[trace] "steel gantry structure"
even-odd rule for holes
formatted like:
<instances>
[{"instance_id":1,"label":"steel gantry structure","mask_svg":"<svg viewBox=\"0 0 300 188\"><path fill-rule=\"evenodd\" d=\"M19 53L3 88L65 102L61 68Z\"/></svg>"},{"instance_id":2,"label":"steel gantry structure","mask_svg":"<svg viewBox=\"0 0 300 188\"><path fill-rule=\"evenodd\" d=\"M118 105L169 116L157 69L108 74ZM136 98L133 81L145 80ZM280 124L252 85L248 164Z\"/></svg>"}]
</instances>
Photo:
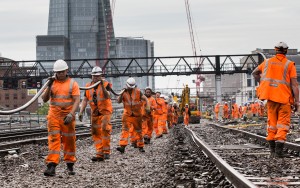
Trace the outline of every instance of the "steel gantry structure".
<instances>
[{"instance_id":1,"label":"steel gantry structure","mask_svg":"<svg viewBox=\"0 0 300 188\"><path fill-rule=\"evenodd\" d=\"M217 101L221 101L221 74L250 73L264 60L263 54L258 53L256 54L222 55L192 56L153 57L123 58L91 59L73 59L65 60L69 65L69 70L68 75L72 78L91 78L90 74L92 69L98 61L104 62L102 68L104 71L104 76L108 78L127 77L160 76L164 76L175 75L179 76L184 75L195 75L214 74L216 82L216 97ZM56 60L37 60L33 61L2 61L0 64L0 80L3 80L1 87L4 89L16 89L21 87L34 88L41 88L42 79L48 78L53 75L53 64ZM9 81L10 87L7 87ZM23 79L22 83L19 82Z\"/></svg>"},{"instance_id":2,"label":"steel gantry structure","mask_svg":"<svg viewBox=\"0 0 300 188\"><path fill-rule=\"evenodd\" d=\"M100 60L105 62L102 68L105 72L105 77L132 77L155 76L182 75L205 74L213 74L218 75L240 73L249 73L264 60L261 54L242 54L240 55L219 55L197 56L183 56L161 57L149 57L127 58L88 59L79 59L65 60L69 65L69 76L73 78L90 78L90 74L91 70L95 64L95 62ZM16 80L32 78L44 79L53 75L52 67L55 60L36 60L32 61L2 61L0 64L0 80L10 79L18 79ZM193 59L201 59L200 64L195 64ZM77 68L72 68L75 63ZM50 67L49 64L53 64Z\"/></svg>"}]
</instances>

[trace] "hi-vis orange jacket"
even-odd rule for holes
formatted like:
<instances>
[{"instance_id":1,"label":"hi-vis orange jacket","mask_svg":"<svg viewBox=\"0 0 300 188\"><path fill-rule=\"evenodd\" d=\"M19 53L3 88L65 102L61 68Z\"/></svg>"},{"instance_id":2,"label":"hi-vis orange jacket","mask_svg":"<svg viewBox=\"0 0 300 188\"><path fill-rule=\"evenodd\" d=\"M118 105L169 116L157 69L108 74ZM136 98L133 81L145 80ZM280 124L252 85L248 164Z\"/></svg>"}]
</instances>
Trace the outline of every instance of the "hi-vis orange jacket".
<instances>
[{"instance_id":1,"label":"hi-vis orange jacket","mask_svg":"<svg viewBox=\"0 0 300 188\"><path fill-rule=\"evenodd\" d=\"M157 103L156 108L154 112L154 115L162 115L163 113L163 107L165 104L165 103L164 99L160 98L156 98L156 105Z\"/></svg>"},{"instance_id":2,"label":"hi-vis orange jacket","mask_svg":"<svg viewBox=\"0 0 300 188\"><path fill-rule=\"evenodd\" d=\"M74 101L72 97L73 96L77 95L78 97L80 94L79 87L77 83L73 79L69 78L66 81L62 82L55 80L51 88L50 109L48 113L49 116L64 117L71 111L74 103Z\"/></svg>"},{"instance_id":3,"label":"hi-vis orange jacket","mask_svg":"<svg viewBox=\"0 0 300 188\"><path fill-rule=\"evenodd\" d=\"M282 54L278 54L271 58L266 60L257 67L262 72L260 81L260 85L258 91L258 95L259 99L264 100L269 100L283 104L287 104L293 101L292 91L290 82L291 78L297 78L296 68L295 67L295 63L289 60Z\"/></svg>"},{"instance_id":4,"label":"hi-vis orange jacket","mask_svg":"<svg viewBox=\"0 0 300 188\"><path fill-rule=\"evenodd\" d=\"M140 89L136 88L134 88L131 93L130 95L128 91L125 91L123 94L123 96L124 112L123 114L129 116L136 116L134 117L142 116L142 108L143 104L141 100L141 93Z\"/></svg>"},{"instance_id":5,"label":"hi-vis orange jacket","mask_svg":"<svg viewBox=\"0 0 300 188\"><path fill-rule=\"evenodd\" d=\"M98 107L98 111L102 114L104 115L111 114L113 110L112 105L111 99L109 98L105 98L104 92L101 85L98 85L97 89L96 90L97 102L97 106L95 105L93 101L93 97L95 90L94 88L90 90L86 90L85 96L86 96L89 102L91 108L93 112L97 109L95 108ZM111 88L111 84L109 82L105 81L103 83L105 89L108 86L109 84ZM93 83L88 83L87 82L86 87L88 87Z\"/></svg>"}]
</instances>

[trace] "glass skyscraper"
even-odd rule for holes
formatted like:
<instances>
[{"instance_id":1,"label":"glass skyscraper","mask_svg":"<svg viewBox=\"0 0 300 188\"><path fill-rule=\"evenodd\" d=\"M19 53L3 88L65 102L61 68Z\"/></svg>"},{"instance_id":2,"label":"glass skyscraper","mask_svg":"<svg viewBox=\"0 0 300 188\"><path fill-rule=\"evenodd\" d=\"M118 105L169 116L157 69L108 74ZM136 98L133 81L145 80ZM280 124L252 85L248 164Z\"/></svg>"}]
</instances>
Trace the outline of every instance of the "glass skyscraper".
<instances>
[{"instance_id":1,"label":"glass skyscraper","mask_svg":"<svg viewBox=\"0 0 300 188\"><path fill-rule=\"evenodd\" d=\"M105 58L116 57L116 43L113 26L112 19L111 9L109 0L50 0L48 27L48 35L37 36L37 41L36 52L37 60L75 59L101 59ZM72 68L78 68L81 62L72 61L69 65ZM95 61L90 63L93 67L94 65L103 66L103 62ZM52 69L53 63L42 64L48 69Z\"/></svg>"}]
</instances>

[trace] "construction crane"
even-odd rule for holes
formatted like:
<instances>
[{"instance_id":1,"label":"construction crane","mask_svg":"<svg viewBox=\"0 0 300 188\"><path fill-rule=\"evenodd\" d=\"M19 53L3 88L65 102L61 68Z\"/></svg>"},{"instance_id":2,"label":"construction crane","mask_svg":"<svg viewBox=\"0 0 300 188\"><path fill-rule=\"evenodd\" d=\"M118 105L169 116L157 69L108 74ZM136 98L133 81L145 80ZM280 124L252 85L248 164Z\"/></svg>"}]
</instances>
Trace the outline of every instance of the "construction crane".
<instances>
[{"instance_id":1,"label":"construction crane","mask_svg":"<svg viewBox=\"0 0 300 188\"><path fill-rule=\"evenodd\" d=\"M185 0L185 5L187 17L189 29L191 43L192 47L192 51L194 56L197 56L197 51L195 43L194 33L192 19L190 8L190 5L189 0ZM196 82L196 92L198 97L200 93L200 87L201 81L205 80L204 79L200 74L197 74L195 84ZM199 67L201 71L201 59L194 58L197 68Z\"/></svg>"}]
</instances>

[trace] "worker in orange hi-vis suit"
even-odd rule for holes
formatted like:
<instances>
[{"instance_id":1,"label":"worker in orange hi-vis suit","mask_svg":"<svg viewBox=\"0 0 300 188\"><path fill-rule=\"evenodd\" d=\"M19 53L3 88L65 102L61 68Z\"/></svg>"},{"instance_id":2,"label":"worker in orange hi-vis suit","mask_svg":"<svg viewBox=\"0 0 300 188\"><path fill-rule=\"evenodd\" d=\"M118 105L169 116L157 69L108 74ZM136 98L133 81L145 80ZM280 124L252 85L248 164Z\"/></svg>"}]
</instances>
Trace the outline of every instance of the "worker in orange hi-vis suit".
<instances>
[{"instance_id":1,"label":"worker in orange hi-vis suit","mask_svg":"<svg viewBox=\"0 0 300 188\"><path fill-rule=\"evenodd\" d=\"M112 103L109 92L112 88L112 84L105 80L103 77L102 69L96 65L92 70L92 82L86 84L86 88L94 84L99 81L102 81L99 85L94 88L85 91L83 100L82 101L80 110L79 115L79 120L82 121L84 111L88 103L91 108L91 132L94 144L96 151L96 155L90 159L95 162L98 161L103 161L110 158L110 146L112 126L110 122L112 113L113 112Z\"/></svg>"},{"instance_id":2,"label":"worker in orange hi-vis suit","mask_svg":"<svg viewBox=\"0 0 300 188\"><path fill-rule=\"evenodd\" d=\"M232 119L238 119L239 115L239 108L236 102L233 102L232 107Z\"/></svg>"},{"instance_id":3,"label":"worker in orange hi-vis suit","mask_svg":"<svg viewBox=\"0 0 300 188\"><path fill-rule=\"evenodd\" d=\"M169 103L168 105L167 103L167 111L168 111L167 115L167 119L168 129L171 129L173 127L174 115L174 108L172 104L173 103Z\"/></svg>"},{"instance_id":4,"label":"worker in orange hi-vis suit","mask_svg":"<svg viewBox=\"0 0 300 188\"><path fill-rule=\"evenodd\" d=\"M155 134L156 134L156 138L161 138L163 135L163 130L161 126L163 124L161 123L163 120L163 105L165 104L164 100L165 99L160 97L161 95L162 94L158 91L157 90L155 97L156 107L154 111L153 122L153 126Z\"/></svg>"},{"instance_id":5,"label":"worker in orange hi-vis suit","mask_svg":"<svg viewBox=\"0 0 300 188\"><path fill-rule=\"evenodd\" d=\"M61 143L63 146L64 160L67 164L67 169L70 176L75 174L73 166L76 161L75 153L76 149L75 118L75 112L78 108L80 101L80 92L78 84L73 79L69 78L67 74L68 70L68 64L63 60L57 60L54 64L53 71L55 72L55 76L51 78L48 87L45 91L42 96L43 101L46 102L50 100L50 105L48 115L47 117L48 121L48 146L49 150L47 158L46 157L47 168L44 173L45 176L55 176L55 167L59 164L60 158Z\"/></svg>"},{"instance_id":6,"label":"worker in orange hi-vis suit","mask_svg":"<svg viewBox=\"0 0 300 188\"><path fill-rule=\"evenodd\" d=\"M122 118L122 130L120 139L119 143L120 147L115 148L122 153L126 152L125 151L125 148L128 144L129 134L129 130L131 126L132 125L137 135L137 148L138 146L140 152L145 152L144 147L144 143L142 133L142 105L143 105L142 101L146 101L146 106L145 108L147 113L151 113L150 106L146 96L141 92L139 88L136 87L136 83L134 78L129 78L126 82L126 88L121 95L117 98L117 102L120 103L122 102L124 106L124 110Z\"/></svg>"},{"instance_id":7,"label":"worker in orange hi-vis suit","mask_svg":"<svg viewBox=\"0 0 300 188\"><path fill-rule=\"evenodd\" d=\"M189 109L189 105L187 104L185 104L183 115L184 115L184 125L187 126L189 125L189 121L191 114L190 110Z\"/></svg>"},{"instance_id":8,"label":"worker in orange hi-vis suit","mask_svg":"<svg viewBox=\"0 0 300 188\"><path fill-rule=\"evenodd\" d=\"M229 107L226 101L223 106L223 119L226 120L228 119L229 115Z\"/></svg>"},{"instance_id":9,"label":"worker in orange hi-vis suit","mask_svg":"<svg viewBox=\"0 0 300 188\"><path fill-rule=\"evenodd\" d=\"M161 127L163 135L164 134L168 134L167 121L168 110L167 107L168 96L163 95L159 96L164 100L164 102L162 106L162 112L163 110L162 118L158 120L158 126Z\"/></svg>"},{"instance_id":10,"label":"worker in orange hi-vis suit","mask_svg":"<svg viewBox=\"0 0 300 188\"><path fill-rule=\"evenodd\" d=\"M287 44L283 42L279 42L275 47L276 55L269 59L267 59L255 69L252 73L256 81L260 82L258 92L258 96L260 100L267 100L267 110L268 118L267 129L268 135L266 139L269 143L271 152L271 156L282 157L284 156L282 152L286 140L286 136L290 127L291 107L292 104L296 111L298 110L299 102L299 92L297 80L297 75L295 63L287 59L286 55L288 48Z\"/></svg>"},{"instance_id":11,"label":"worker in orange hi-vis suit","mask_svg":"<svg viewBox=\"0 0 300 188\"><path fill-rule=\"evenodd\" d=\"M154 115L154 111L156 107L156 103L154 97L152 97L152 93L153 93L152 89L150 87L146 87L145 90L145 96L147 97L150 107L151 113L146 113L145 111L144 116L143 127L144 127L143 131L144 143L146 144L150 144L151 138L152 138L153 128Z\"/></svg>"},{"instance_id":12,"label":"worker in orange hi-vis suit","mask_svg":"<svg viewBox=\"0 0 300 188\"><path fill-rule=\"evenodd\" d=\"M252 116L255 117L257 116L257 108L255 104L255 102L253 102L252 104L251 102L251 106L250 104L251 108Z\"/></svg>"},{"instance_id":13,"label":"worker in orange hi-vis suit","mask_svg":"<svg viewBox=\"0 0 300 188\"><path fill-rule=\"evenodd\" d=\"M179 114L179 110L178 106L176 102L173 102L173 110L174 108L173 115L174 113L173 118L173 125L177 125L178 121Z\"/></svg>"},{"instance_id":14,"label":"worker in orange hi-vis suit","mask_svg":"<svg viewBox=\"0 0 300 188\"><path fill-rule=\"evenodd\" d=\"M244 104L242 108L242 117L243 119L246 115L247 117L247 104Z\"/></svg>"},{"instance_id":15,"label":"worker in orange hi-vis suit","mask_svg":"<svg viewBox=\"0 0 300 188\"><path fill-rule=\"evenodd\" d=\"M218 122L219 111L220 105L219 103L218 103L217 102L214 109L215 115L215 117Z\"/></svg>"}]
</instances>

